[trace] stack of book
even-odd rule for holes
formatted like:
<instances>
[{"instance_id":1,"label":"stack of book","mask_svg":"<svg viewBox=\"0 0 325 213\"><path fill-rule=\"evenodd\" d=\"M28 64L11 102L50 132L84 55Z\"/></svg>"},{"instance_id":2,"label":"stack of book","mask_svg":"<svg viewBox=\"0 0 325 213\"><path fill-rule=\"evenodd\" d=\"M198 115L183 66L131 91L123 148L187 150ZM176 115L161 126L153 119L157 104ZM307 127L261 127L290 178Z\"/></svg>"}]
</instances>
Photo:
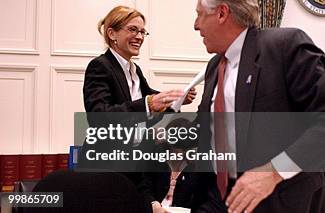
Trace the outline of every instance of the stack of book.
<instances>
[{"instance_id":1,"label":"stack of book","mask_svg":"<svg viewBox=\"0 0 325 213\"><path fill-rule=\"evenodd\" d=\"M46 176L50 173L56 170L62 169L67 170L69 163L69 154L36 154L34 155L0 155L0 186L2 192L10 192L15 191L15 186L18 182L23 181L36 181L41 179Z\"/></svg>"}]
</instances>

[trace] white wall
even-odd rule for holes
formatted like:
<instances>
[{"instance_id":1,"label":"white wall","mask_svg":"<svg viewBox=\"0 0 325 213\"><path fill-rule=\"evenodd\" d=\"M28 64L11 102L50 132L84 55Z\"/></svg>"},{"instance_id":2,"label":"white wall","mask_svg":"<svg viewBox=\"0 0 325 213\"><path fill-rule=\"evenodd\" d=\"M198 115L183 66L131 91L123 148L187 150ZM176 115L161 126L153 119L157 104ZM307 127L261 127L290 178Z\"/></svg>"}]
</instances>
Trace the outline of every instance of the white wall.
<instances>
[{"instance_id":1,"label":"white wall","mask_svg":"<svg viewBox=\"0 0 325 213\"><path fill-rule=\"evenodd\" d=\"M196 0L64 0L0 0L0 154L35 153L48 153L67 152L69 145L73 144L73 116L75 111L83 111L82 90L84 71L89 61L104 51L103 41L96 29L97 23L114 6L122 4L137 8L144 13L148 21L147 26L150 36L145 42L142 48L141 55L135 59L142 68L151 86L157 89L183 88L206 64L209 58L198 32L193 31L193 24L195 17ZM318 44L325 50L325 37L321 35L321 29L324 29L324 18L319 18L308 13L294 0L288 0L283 25L299 27L305 30L314 40ZM198 98L193 105L184 107L182 111L196 111L196 107L200 100L203 84L196 88L199 92Z\"/></svg>"},{"instance_id":2,"label":"white wall","mask_svg":"<svg viewBox=\"0 0 325 213\"><path fill-rule=\"evenodd\" d=\"M324 52L325 50L325 36L324 32L325 26L325 17L317 16L310 13L297 1L299 0L287 0L286 7L284 14L282 25L282 27L294 27L299 28L305 31L312 39L316 45L320 47Z\"/></svg>"},{"instance_id":3,"label":"white wall","mask_svg":"<svg viewBox=\"0 0 325 213\"><path fill-rule=\"evenodd\" d=\"M103 40L97 31L97 22L106 15L109 10L118 5L126 5L137 8L144 13L148 20L147 28L151 34L142 47L141 55L135 60L142 68L150 84L157 89L183 88L204 66L209 57L206 53L198 33L193 31L194 13L196 1L182 0L175 1L171 0L157 1L141 0L10 0L0 0L0 125L0 154L35 153L48 153L67 152L69 145L73 144L73 120L74 112L83 111L82 90L84 71L89 61L94 57L104 52L105 48ZM196 110L198 99L195 104L187 107L182 110ZM202 84L197 90L202 91Z\"/></svg>"}]
</instances>

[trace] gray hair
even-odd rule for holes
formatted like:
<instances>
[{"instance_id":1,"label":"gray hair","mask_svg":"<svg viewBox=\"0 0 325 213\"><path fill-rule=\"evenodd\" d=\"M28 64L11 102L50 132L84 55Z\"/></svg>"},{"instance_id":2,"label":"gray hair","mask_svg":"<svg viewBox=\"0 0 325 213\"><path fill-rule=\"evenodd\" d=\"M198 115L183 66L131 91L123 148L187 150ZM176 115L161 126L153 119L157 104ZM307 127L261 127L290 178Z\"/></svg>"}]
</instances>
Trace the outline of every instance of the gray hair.
<instances>
[{"instance_id":1,"label":"gray hair","mask_svg":"<svg viewBox=\"0 0 325 213\"><path fill-rule=\"evenodd\" d=\"M249 27L258 26L260 22L259 9L258 1L256 0L199 0L202 6L206 9L208 13L212 13L213 9L217 7L219 4L224 3L228 5L235 21L240 25L244 27Z\"/></svg>"}]
</instances>

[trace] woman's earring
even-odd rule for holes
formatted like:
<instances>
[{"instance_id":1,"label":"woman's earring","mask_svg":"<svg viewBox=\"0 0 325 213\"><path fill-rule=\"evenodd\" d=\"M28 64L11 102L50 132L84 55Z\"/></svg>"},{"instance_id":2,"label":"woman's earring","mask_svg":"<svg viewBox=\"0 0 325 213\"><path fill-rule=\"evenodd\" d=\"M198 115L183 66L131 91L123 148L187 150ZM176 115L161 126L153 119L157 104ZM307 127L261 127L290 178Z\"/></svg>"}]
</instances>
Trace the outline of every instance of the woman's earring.
<instances>
[{"instance_id":1,"label":"woman's earring","mask_svg":"<svg viewBox=\"0 0 325 213\"><path fill-rule=\"evenodd\" d=\"M115 40L112 42L116 45L117 44L117 40Z\"/></svg>"}]
</instances>

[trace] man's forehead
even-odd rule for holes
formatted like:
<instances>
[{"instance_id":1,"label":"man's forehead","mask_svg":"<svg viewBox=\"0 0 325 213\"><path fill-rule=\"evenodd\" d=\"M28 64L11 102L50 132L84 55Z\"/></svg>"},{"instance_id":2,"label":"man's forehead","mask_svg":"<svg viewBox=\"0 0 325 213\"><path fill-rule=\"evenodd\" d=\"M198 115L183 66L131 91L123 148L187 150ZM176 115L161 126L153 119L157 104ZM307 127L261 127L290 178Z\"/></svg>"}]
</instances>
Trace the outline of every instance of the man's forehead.
<instances>
[{"instance_id":1,"label":"man's forehead","mask_svg":"<svg viewBox=\"0 0 325 213\"><path fill-rule=\"evenodd\" d=\"M199 0L196 7L196 11L198 12L202 12L204 9L201 3L200 2Z\"/></svg>"}]
</instances>

